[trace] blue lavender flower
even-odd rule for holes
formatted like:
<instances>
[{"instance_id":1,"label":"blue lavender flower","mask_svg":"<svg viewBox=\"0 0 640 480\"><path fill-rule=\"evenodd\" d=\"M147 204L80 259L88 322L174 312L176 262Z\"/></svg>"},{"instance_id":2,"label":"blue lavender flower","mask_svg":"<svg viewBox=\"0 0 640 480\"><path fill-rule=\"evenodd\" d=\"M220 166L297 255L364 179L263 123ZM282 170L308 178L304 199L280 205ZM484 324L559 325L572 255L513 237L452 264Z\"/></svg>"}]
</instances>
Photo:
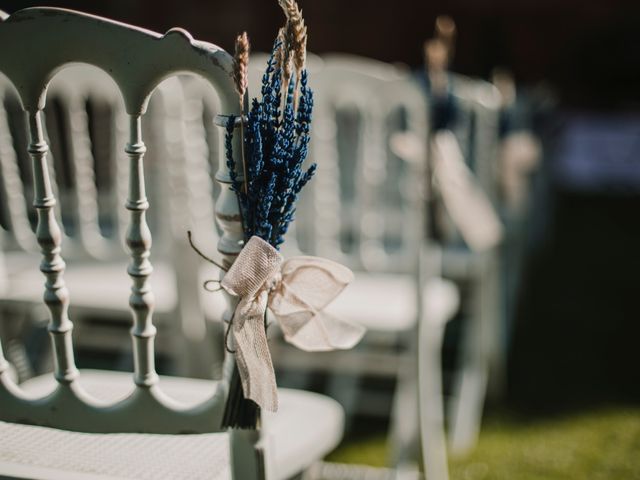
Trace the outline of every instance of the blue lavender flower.
<instances>
[{"instance_id":1,"label":"blue lavender flower","mask_svg":"<svg viewBox=\"0 0 640 480\"><path fill-rule=\"evenodd\" d=\"M242 189L242 184L238 178L235 162L232 152L232 146L233 132L235 128L235 122L236 118L234 115L230 115L227 121L225 135L225 141L226 163L230 174L232 189L238 195L241 211L244 215L247 209L247 197Z\"/></svg>"},{"instance_id":2,"label":"blue lavender flower","mask_svg":"<svg viewBox=\"0 0 640 480\"><path fill-rule=\"evenodd\" d=\"M253 99L244 129L244 141L246 165L245 180L247 186L245 194L238 180L232 149L233 126L231 120L227 127L225 142L227 163L232 181L232 188L239 196L243 217L245 240L256 234L277 248L284 242L284 237L295 214L295 204L301 190L313 176L316 170L315 162L306 170L301 169L308 153L313 104L313 92L308 86L308 76L306 70L300 73L298 104L295 108L296 82L295 77L290 78L287 85L283 85L282 69L276 63L277 56L282 47L281 42L275 41L261 84L262 100ZM286 89L284 102L282 106L283 88Z\"/></svg>"}]
</instances>

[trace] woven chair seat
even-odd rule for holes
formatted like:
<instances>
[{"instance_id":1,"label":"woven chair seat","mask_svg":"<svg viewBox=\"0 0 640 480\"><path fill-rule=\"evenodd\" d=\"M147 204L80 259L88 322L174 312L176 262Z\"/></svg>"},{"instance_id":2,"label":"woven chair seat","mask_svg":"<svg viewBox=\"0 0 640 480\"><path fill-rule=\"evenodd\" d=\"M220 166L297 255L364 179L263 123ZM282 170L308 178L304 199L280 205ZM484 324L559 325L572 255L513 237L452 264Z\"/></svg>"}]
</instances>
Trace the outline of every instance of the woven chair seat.
<instances>
[{"instance_id":1,"label":"woven chair seat","mask_svg":"<svg viewBox=\"0 0 640 480\"><path fill-rule=\"evenodd\" d=\"M86 480L99 479L212 479L219 480L231 478L229 467L229 439L226 433L187 435L127 434L94 434L71 432L36 426L0 422L0 474L22 478ZM269 453L276 479L285 479L297 473L315 460L321 459L337 445L341 439L344 419L341 407L332 399L309 392L281 389L279 413L266 415L263 433L268 439L271 449ZM100 400L114 402L126 397L132 388L131 373L91 370L81 370L81 382L86 391ZM175 377L161 377L160 386L165 393L186 406L191 406L203 401L214 391L216 382ZM21 387L30 395L39 397L54 390L55 382L50 374L24 382Z\"/></svg>"}]
</instances>

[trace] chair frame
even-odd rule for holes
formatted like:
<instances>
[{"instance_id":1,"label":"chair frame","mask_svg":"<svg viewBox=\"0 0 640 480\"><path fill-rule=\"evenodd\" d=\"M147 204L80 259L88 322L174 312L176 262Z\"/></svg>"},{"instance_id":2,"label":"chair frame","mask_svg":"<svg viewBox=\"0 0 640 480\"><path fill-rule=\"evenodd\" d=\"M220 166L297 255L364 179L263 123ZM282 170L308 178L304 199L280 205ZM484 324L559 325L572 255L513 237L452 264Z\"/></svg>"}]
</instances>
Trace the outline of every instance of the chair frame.
<instances>
[{"instance_id":1,"label":"chair frame","mask_svg":"<svg viewBox=\"0 0 640 480\"><path fill-rule=\"evenodd\" d=\"M150 95L161 81L180 72L189 72L203 77L218 93L223 111L238 116L240 112L240 103L232 81L233 59L228 53L214 45L196 41L183 29L172 29L164 35L94 16L57 8L27 8L11 15L0 22L0 43L14 47L0 51L0 70L16 88L28 117L30 134L29 152L33 162L35 201L38 219L36 235L42 254L41 270L46 279L43 299L50 312L49 330L52 341L55 364L54 375L58 383L56 390L45 398L29 398L9 377L9 367L0 349L0 419L11 422L26 423L84 432L202 433L219 431L233 358L227 355L224 368L225 374L214 395L200 406L186 410L161 392L154 364L154 339L156 331L152 321L154 298L148 282L152 269L150 261L151 235L144 215L149 206L145 193L143 159L146 148L142 138L141 117L145 113ZM63 279L65 264L60 252L62 235L54 214L55 201L47 164L48 146L44 137L42 118L48 83L55 74L67 65L76 62L86 63L100 68L112 77L120 89L129 119L129 140L125 148L130 161L129 193L126 208L131 212L126 242L132 258L127 270L132 282L132 291L129 302L133 316L134 375L135 390L129 397L114 405L106 405L91 397L83 390L75 364L71 336L73 325L68 316L69 295ZM223 188L216 206L216 217L223 232L218 249L229 266L241 248L242 230L235 194L228 188ZM222 161L216 178L223 186L231 181ZM240 135L236 135L234 151L240 152ZM46 48L55 35L57 49Z\"/></svg>"}]
</instances>

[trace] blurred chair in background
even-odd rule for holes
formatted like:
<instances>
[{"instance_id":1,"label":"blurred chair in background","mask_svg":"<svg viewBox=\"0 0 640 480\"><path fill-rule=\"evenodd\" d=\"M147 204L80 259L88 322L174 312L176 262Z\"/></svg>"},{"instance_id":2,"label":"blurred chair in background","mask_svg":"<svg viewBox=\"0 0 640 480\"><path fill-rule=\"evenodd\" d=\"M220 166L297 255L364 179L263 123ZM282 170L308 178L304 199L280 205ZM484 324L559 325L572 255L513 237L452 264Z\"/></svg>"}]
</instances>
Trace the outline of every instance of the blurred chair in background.
<instances>
[{"instance_id":1,"label":"blurred chair in background","mask_svg":"<svg viewBox=\"0 0 640 480\"><path fill-rule=\"evenodd\" d=\"M5 357L9 359L7 366L7 374L13 381L17 383L20 377L20 371L25 378L31 376L31 366L28 361L28 353L25 344L21 338L16 338L22 322L13 322L12 328L8 328L9 324L3 321L5 313L0 308L0 339L4 339L5 349ZM3 249L0 249L0 295L4 295L8 288L8 279ZM0 245L2 245L4 240L4 234L0 229Z\"/></svg>"},{"instance_id":2,"label":"blurred chair in background","mask_svg":"<svg viewBox=\"0 0 640 480\"><path fill-rule=\"evenodd\" d=\"M0 43L16 47L0 52L0 68L20 90L19 94L29 122L29 150L33 164L34 203L38 212L36 235L42 252L41 270L45 278L44 299L50 313L49 330L53 346L54 374L41 376L16 385L0 349L0 475L58 478L83 478L98 476L148 478L200 478L285 479L297 474L337 445L342 434L343 412L336 402L315 394L282 390L280 414L265 417L265 431L219 432L234 357L226 354L224 374L220 383L165 376L160 382L155 370L154 341L157 332L152 320L155 304L150 257L153 234L146 223L148 204L143 160L145 149L142 121L150 94L165 77L187 71L202 75L219 93L223 110L237 115L239 106L231 78L233 58L214 45L194 41L188 33L178 28L161 35L101 18L61 9L37 8L20 11L0 23ZM81 293L63 279L65 267L61 250L63 239L55 213L54 175L49 169L43 119L48 82L56 72L73 60L94 64L111 73L124 99L129 120L125 147L129 160L129 174L123 176L128 185L126 243L130 252L130 264L121 266L121 283L129 274L134 365L133 382L130 373L88 370L80 372L76 368L72 337L73 325L68 316L70 299ZM218 247L227 264L231 264L241 247L237 200L229 188L223 188L214 210L222 232ZM180 139L182 118L177 116L177 123L158 134ZM96 290L101 270L95 267L84 279ZM225 187L230 181L224 162L216 177ZM68 207L73 215L74 208L61 203L59 218L64 222ZM85 172L78 165L71 176L77 183ZM128 47L124 56L109 53L124 46ZM227 319L233 304L228 297L225 301ZM68 135L84 133L80 123ZM165 115L179 115L180 110L166 110ZM180 175L184 187L189 185L188 176ZM208 177L207 169L200 169L199 177ZM175 333L167 329L160 333L169 337ZM48 49L54 37L58 48ZM97 226L95 209L90 220Z\"/></svg>"},{"instance_id":3,"label":"blurred chair in background","mask_svg":"<svg viewBox=\"0 0 640 480\"><path fill-rule=\"evenodd\" d=\"M505 352L508 352L511 342L511 333L515 322L516 308L528 238L531 230L528 224L531 218L532 188L542 157L542 147L540 141L534 132L533 119L536 108L536 99L528 97L517 89L514 77L507 69L496 68L492 76L492 82L501 94L499 159L498 170L499 189L498 196L501 216L505 226L505 237L501 247L501 290L504 322L502 338L498 339L504 361Z\"/></svg>"},{"instance_id":4,"label":"blurred chair in background","mask_svg":"<svg viewBox=\"0 0 640 480\"><path fill-rule=\"evenodd\" d=\"M505 351L505 325L499 249L504 231L495 206L500 199L498 152L500 133L500 95L494 85L450 73L447 68L455 43L455 26L451 20L439 19L437 40L426 45L428 68L427 97L408 82L405 73L385 63L344 55L312 57L313 81L316 103L311 155L319 164L322 174L301 198L298 211L307 213L296 223L295 239L299 250L333 258L351 266L356 272L356 281L334 305L334 312L368 326L367 347L387 345L379 351L394 351L390 346L416 328L419 308L424 299L416 275L418 262L430 271L426 278L443 276L456 282L461 292L459 318L444 335L445 382L449 396L450 441L455 454L467 453L477 438L488 384L496 396L501 391ZM322 364L333 365L344 375L351 363L360 361L353 351L344 354L345 359L333 356L306 358L284 351L277 363L284 368L331 370ZM392 361L370 361L353 369L364 375L404 375L413 367L396 369L398 363L416 361L398 348ZM353 378L342 377L343 385L335 389L348 411L359 393ZM358 413L374 413L375 396L367 396L366 406L357 402ZM426 190L429 199L426 213L419 204ZM254 68L253 91L259 88L258 68ZM254 57L255 65L265 64L265 57ZM433 368L430 362L417 368ZM434 352L432 342L425 352ZM405 414L407 424L415 419ZM403 417L394 415L394 421L402 421ZM422 247L421 263L416 260ZM397 391L404 391L402 380ZM413 191L419 200L410 199Z\"/></svg>"},{"instance_id":5,"label":"blurred chair in background","mask_svg":"<svg viewBox=\"0 0 640 480\"><path fill-rule=\"evenodd\" d=\"M430 282L435 272L430 250L426 244L424 200L426 157L402 157L393 152L390 142L397 135L406 135L419 142L423 152L427 141L428 110L425 95L409 73L391 65L360 57L334 54L321 57L310 56L308 64L315 99L310 161L317 161L320 174L301 196L296 223L287 244L301 252L330 258L347 265L355 271L355 280L328 309L332 314L367 326L366 337L357 348L348 352L330 352L313 355L303 354L274 339L273 347L275 364L283 371L285 382L296 379L292 372L299 372L298 385L309 386L311 371L329 373L329 392L345 406L349 419L355 414L387 417L392 402L390 441L393 465L411 475L418 461L419 439L422 432L425 462L432 478L447 478L442 411L440 345L436 339L444 324L455 312L451 308L429 307L426 319L422 314L424 301L439 305L456 303L451 284ZM258 92L266 55L252 55L250 92ZM383 390L371 388L371 379L393 381L396 387L391 403ZM425 420L420 430L419 407ZM419 378L422 401L418 403Z\"/></svg>"},{"instance_id":6,"label":"blurred chair in background","mask_svg":"<svg viewBox=\"0 0 640 480\"><path fill-rule=\"evenodd\" d=\"M394 132L412 131L418 135L426 133L425 99L408 74L400 72L393 66L361 57L334 55L324 55L322 69L314 75L315 103L315 120L310 156L319 166L320 174L300 203L302 222L298 224L296 234L302 251L334 259L353 268L356 280L328 309L333 315L365 325L367 333L359 346L341 357L315 356L313 368L331 372L332 391L351 414L389 415L388 399L380 389L365 388L370 378L395 380L390 432L393 465L402 467L402 463L415 462L418 444L417 401L417 326L419 303L418 269L423 230L422 187L424 162L409 163L394 155L389 148L389 139ZM284 354L281 360L289 365L296 360Z\"/></svg>"},{"instance_id":7,"label":"blurred chair in background","mask_svg":"<svg viewBox=\"0 0 640 480\"><path fill-rule=\"evenodd\" d=\"M455 42L455 25L449 17L440 17L436 23L436 38L425 42L426 86L431 105L430 166L434 187L429 206L433 239L442 246L442 275L458 284L462 293L460 314L445 336L445 354L452 372L451 398L449 412L451 449L454 454L464 454L474 445L479 431L487 385L491 383L494 392L500 391L504 357L499 340L502 336L503 320L500 292L499 246L503 235L503 229L495 207L498 198L497 163L498 153L500 96L496 88L485 82L449 73L448 68ZM456 352L456 359L451 360L451 352Z\"/></svg>"}]
</instances>

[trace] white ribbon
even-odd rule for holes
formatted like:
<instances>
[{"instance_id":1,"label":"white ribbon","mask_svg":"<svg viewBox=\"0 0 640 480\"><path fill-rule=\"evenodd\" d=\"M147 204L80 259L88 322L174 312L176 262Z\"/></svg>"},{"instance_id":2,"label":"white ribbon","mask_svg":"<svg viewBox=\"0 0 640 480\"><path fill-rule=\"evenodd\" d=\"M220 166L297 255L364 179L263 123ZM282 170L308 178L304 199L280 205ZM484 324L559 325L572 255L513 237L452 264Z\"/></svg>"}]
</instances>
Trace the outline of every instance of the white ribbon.
<instances>
[{"instance_id":1,"label":"white ribbon","mask_svg":"<svg viewBox=\"0 0 640 480\"><path fill-rule=\"evenodd\" d=\"M489 198L483 189L474 173L470 170L465 161L458 142L452 131L442 130L434 133L431 141L434 171L434 177L439 187L446 209L465 242L472 250L480 252L496 247L502 239L504 234L501 221Z\"/></svg>"},{"instance_id":2,"label":"white ribbon","mask_svg":"<svg viewBox=\"0 0 640 480\"><path fill-rule=\"evenodd\" d=\"M247 243L221 282L221 286L229 293L240 298L234 316L231 328L236 348L235 355L245 397L251 399L266 411L277 411L278 402L275 376L264 325L264 315L268 306L281 326L286 341L305 351L322 351L353 348L364 335L364 327L328 316L323 310L353 279L353 273L347 268L335 262L317 257L301 256L285 260L276 249L259 237L253 236Z\"/></svg>"}]
</instances>

